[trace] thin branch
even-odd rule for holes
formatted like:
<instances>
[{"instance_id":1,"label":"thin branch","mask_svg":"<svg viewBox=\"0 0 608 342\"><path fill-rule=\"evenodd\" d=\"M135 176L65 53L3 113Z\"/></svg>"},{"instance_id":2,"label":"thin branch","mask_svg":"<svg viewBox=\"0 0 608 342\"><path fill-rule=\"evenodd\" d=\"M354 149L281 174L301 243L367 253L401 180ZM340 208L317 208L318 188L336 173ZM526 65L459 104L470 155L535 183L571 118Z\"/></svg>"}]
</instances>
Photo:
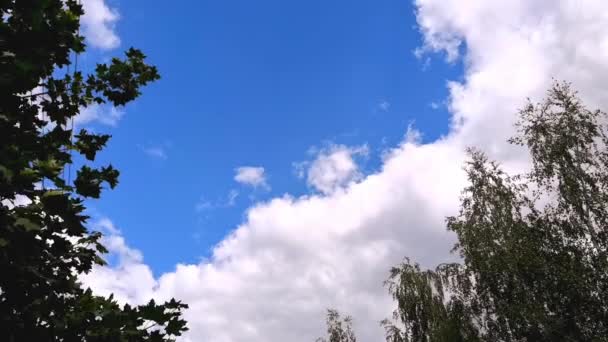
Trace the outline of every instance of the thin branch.
<instances>
[{"instance_id":1,"label":"thin branch","mask_svg":"<svg viewBox=\"0 0 608 342\"><path fill-rule=\"evenodd\" d=\"M21 98L29 98L38 96L45 95L49 94L48 90L47 92L43 92L34 94L26 95L20 95Z\"/></svg>"}]
</instances>

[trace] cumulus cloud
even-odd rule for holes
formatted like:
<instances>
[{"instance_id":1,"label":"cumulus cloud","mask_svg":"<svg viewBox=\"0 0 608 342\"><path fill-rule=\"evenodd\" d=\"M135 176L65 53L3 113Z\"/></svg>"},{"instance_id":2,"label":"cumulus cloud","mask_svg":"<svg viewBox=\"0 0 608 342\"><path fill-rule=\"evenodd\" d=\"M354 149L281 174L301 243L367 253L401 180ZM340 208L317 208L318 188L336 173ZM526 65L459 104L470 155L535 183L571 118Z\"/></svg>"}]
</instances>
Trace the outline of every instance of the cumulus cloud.
<instances>
[{"instance_id":1,"label":"cumulus cloud","mask_svg":"<svg viewBox=\"0 0 608 342\"><path fill-rule=\"evenodd\" d=\"M362 178L362 174L359 170L355 157L360 156L367 156L369 152L369 148L365 145L356 147L350 147L343 145L332 145L319 151L315 159L311 162L306 162L294 163L294 167L299 178L307 177L307 184L318 191L325 194L329 194L349 184Z\"/></svg>"},{"instance_id":2,"label":"cumulus cloud","mask_svg":"<svg viewBox=\"0 0 608 342\"><path fill-rule=\"evenodd\" d=\"M120 40L115 31L115 25L119 17L117 10L109 7L104 0L82 0L82 5L85 12L81 19L82 32L88 43L95 47L103 49L110 49L118 47Z\"/></svg>"},{"instance_id":3,"label":"cumulus cloud","mask_svg":"<svg viewBox=\"0 0 608 342\"><path fill-rule=\"evenodd\" d=\"M87 107L81 109L79 114L74 118L74 125L79 127L91 123L98 123L109 126L116 126L124 114L124 111L113 106L94 104L92 104Z\"/></svg>"},{"instance_id":4,"label":"cumulus cloud","mask_svg":"<svg viewBox=\"0 0 608 342\"><path fill-rule=\"evenodd\" d=\"M458 196L466 181L461 168L466 146L479 146L509 169L520 170L527 165L527 156L522 150L504 143L512 133L512 124L526 97L541 99L554 78L569 80L590 106L608 108L606 88L608 77L608 3L604 1L528 0L498 1L417 0L417 19L424 43L420 53L443 53L449 61L462 60L466 66L462 82L448 81L450 95L446 103L451 114L450 133L436 141L423 144L408 135L403 142L386 153L380 170L344 186L344 190L298 197L285 196L258 203L248 210L244 221L214 249L210 259L196 264L180 264L172 271L154 279L143 261L125 262L123 266L95 270L90 276L99 291L112 291L134 303L149 295L162 300L174 296L191 304L185 315L191 329L183 340L229 342L252 341L311 341L323 332L323 315L326 307L334 307L353 315L361 342L381 340L382 332L377 322L390 314L393 305L381 285L389 269L407 255L429 267L446 260L454 237L444 231L444 216L457 213Z\"/></svg>"},{"instance_id":5,"label":"cumulus cloud","mask_svg":"<svg viewBox=\"0 0 608 342\"><path fill-rule=\"evenodd\" d=\"M178 265L175 270L145 284L140 281L136 288L143 293L153 293L156 299L165 299L175 296L188 302L191 308L186 314L191 330L186 341L210 340L217 341L285 340L310 341L323 331L323 317L326 307L336 307L356 316L362 341L377 339L381 331L377 322L389 315L392 304L381 284L390 266L398 263L406 253L429 266L446 259L452 241L442 226L443 216L455 209L448 199L458 196L460 188L454 181L460 174L443 174L442 168L434 168L426 158L430 153L446 163L459 163L458 154L449 149L436 146L423 147L410 143L405 143L391 151L382 171L329 196L314 195L297 198L286 196L256 205L248 211L245 221L228 237L214 249L210 260L199 264ZM94 278L122 279L129 270L116 268L113 274L90 275ZM114 283L105 293L118 290ZM420 168L425 171L422 179L417 176ZM413 180L420 180L420 185L410 186ZM446 200L434 199L448 193ZM434 186L425 188L430 182Z\"/></svg>"},{"instance_id":6,"label":"cumulus cloud","mask_svg":"<svg viewBox=\"0 0 608 342\"><path fill-rule=\"evenodd\" d=\"M121 231L118 229L110 219L106 217L103 217L99 219L93 224L93 229L112 235L121 235Z\"/></svg>"},{"instance_id":7,"label":"cumulus cloud","mask_svg":"<svg viewBox=\"0 0 608 342\"><path fill-rule=\"evenodd\" d=\"M257 188L269 188L266 178L265 170L263 167L243 166L235 169L235 175L234 180L239 183Z\"/></svg>"},{"instance_id":8,"label":"cumulus cloud","mask_svg":"<svg viewBox=\"0 0 608 342\"><path fill-rule=\"evenodd\" d=\"M141 252L128 246L120 231L109 218L102 218L92 223L92 229L105 233L102 242L109 251L108 259L115 259L118 261L110 267L103 267L96 264L90 273L82 275L80 279L85 287L92 287L98 295L107 296L114 294L115 299L120 303L133 303L142 304L147 302L155 295L153 290L156 282L150 267L143 263L143 257Z\"/></svg>"}]
</instances>

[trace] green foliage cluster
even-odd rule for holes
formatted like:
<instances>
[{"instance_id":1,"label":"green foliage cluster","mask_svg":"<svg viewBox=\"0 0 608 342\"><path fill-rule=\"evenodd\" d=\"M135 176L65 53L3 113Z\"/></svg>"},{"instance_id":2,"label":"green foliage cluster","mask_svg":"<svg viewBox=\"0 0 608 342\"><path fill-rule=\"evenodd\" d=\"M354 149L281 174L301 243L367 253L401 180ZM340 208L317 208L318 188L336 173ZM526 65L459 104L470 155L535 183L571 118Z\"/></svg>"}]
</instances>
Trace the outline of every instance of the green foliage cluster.
<instances>
[{"instance_id":1,"label":"green foliage cluster","mask_svg":"<svg viewBox=\"0 0 608 342\"><path fill-rule=\"evenodd\" d=\"M94 265L103 265L105 261L98 255L107 252L100 240L102 234L87 230L84 199L99 198L104 187L115 188L120 173L110 165L101 167L92 166L98 152L104 148L110 136L83 130L72 132L74 118L83 109L95 104L125 105L139 96L141 87L159 78L156 68L145 63L145 55L137 49L130 48L123 59L115 58L107 64L98 64L93 74L84 75L71 64L76 55L85 51L84 39L79 33L80 18L83 14L82 6L76 0L1 0L0 5L0 165L0 303L0 335L3 341L172 341L186 329L186 323L181 317L181 311L188 306L174 300L159 305L152 301L142 306L119 306L112 297L106 298L94 295L77 281L79 274L89 272ZM88 162L77 170L73 182L69 169L78 153Z\"/></svg>"},{"instance_id":2,"label":"green foliage cluster","mask_svg":"<svg viewBox=\"0 0 608 342\"><path fill-rule=\"evenodd\" d=\"M349 316L342 318L339 312L330 308L327 313L326 321L327 327L327 338L318 338L315 342L356 342L356 338L354 332L352 328L352 318Z\"/></svg>"},{"instance_id":3,"label":"green foliage cluster","mask_svg":"<svg viewBox=\"0 0 608 342\"><path fill-rule=\"evenodd\" d=\"M469 183L462 196L459 215L447 218L448 230L455 232L458 241L453 250L460 255L463 262L439 265L435 270L424 270L407 259L392 271L386 284L397 305L393 318L382 321L388 342L507 341L608 341L608 200L608 136L606 132L607 115L601 111L588 110L567 83L555 83L544 102L536 104L529 102L520 112L516 135L509 142L528 148L532 161L530 172L513 176L506 174L496 162L491 161L479 150L469 149L470 159L465 167Z\"/></svg>"}]
</instances>

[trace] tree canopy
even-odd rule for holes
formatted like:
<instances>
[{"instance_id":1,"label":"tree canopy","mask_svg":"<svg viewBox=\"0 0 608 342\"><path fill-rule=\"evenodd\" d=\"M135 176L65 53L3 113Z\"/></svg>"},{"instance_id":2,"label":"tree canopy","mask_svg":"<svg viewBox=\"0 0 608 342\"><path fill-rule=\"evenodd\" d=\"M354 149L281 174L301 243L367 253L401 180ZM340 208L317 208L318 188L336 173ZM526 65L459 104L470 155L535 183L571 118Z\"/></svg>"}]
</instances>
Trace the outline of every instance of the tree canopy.
<instances>
[{"instance_id":1,"label":"tree canopy","mask_svg":"<svg viewBox=\"0 0 608 342\"><path fill-rule=\"evenodd\" d=\"M492 161L479 149L470 149L465 169L470 184L463 191L459 215L447 218L447 229L456 233L457 242L453 249L461 258L462 262L439 265L435 270L425 270L408 259L391 270L389 279L385 283L397 306L392 318L383 321L387 342L510 341L608 341L608 205L608 136L606 132L607 114L599 110L588 110L567 83L555 83L541 103L529 103L520 111L516 135L508 142L528 148L531 159L531 169L525 173L510 175L503 171L499 163ZM335 324L328 320L329 334Z\"/></svg>"},{"instance_id":2,"label":"tree canopy","mask_svg":"<svg viewBox=\"0 0 608 342\"><path fill-rule=\"evenodd\" d=\"M327 329L327 338L318 338L315 342L356 342L356 337L354 331L352 327L352 317L348 316L342 318L338 311L333 309L329 309L327 313L326 321Z\"/></svg>"},{"instance_id":3,"label":"tree canopy","mask_svg":"<svg viewBox=\"0 0 608 342\"><path fill-rule=\"evenodd\" d=\"M85 198L99 198L105 188L117 186L119 173L112 165L97 167L94 163L97 153L103 149L111 136L81 129L74 133L73 119L84 109L95 104L124 105L139 97L141 87L160 78L156 68L147 64L143 52L133 48L127 50L123 58L113 58L109 63L97 65L91 74L84 74L74 66L78 54L85 52L84 38L78 32L83 9L79 2L74 0L8 0L0 2L0 179L0 314L0 335L7 341L166 341L173 340L186 330L186 323L181 317L181 311L188 306L174 299L161 305L153 301L141 306L118 305L114 299L97 296L79 282L79 275L90 271L94 265L104 265L101 254L107 252L101 242L101 233L88 230ZM85 162L74 173L70 166L79 154Z\"/></svg>"},{"instance_id":4,"label":"tree canopy","mask_svg":"<svg viewBox=\"0 0 608 342\"><path fill-rule=\"evenodd\" d=\"M463 263L439 265L435 270L422 270L415 264L407 261L393 270L387 284L398 305L393 321L385 321L387 340L394 341L608 341L608 186L608 137L606 133L606 113L587 109L567 83L556 83L542 103L529 103L520 111L516 134L509 142L528 148L532 161L531 171L511 177L479 150L469 150L470 160L465 167L470 185L463 191L460 213L447 219L447 229L456 233L458 241L453 250L461 256Z\"/></svg>"}]
</instances>

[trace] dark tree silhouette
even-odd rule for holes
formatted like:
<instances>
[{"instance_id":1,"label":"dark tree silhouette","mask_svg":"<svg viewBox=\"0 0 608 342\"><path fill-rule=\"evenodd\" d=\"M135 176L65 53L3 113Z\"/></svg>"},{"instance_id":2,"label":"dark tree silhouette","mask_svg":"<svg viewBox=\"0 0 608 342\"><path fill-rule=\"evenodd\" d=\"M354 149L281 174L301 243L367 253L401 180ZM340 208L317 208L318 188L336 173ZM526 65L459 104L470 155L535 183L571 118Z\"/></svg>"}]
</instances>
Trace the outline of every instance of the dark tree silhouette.
<instances>
[{"instance_id":1,"label":"dark tree silhouette","mask_svg":"<svg viewBox=\"0 0 608 342\"><path fill-rule=\"evenodd\" d=\"M83 13L82 6L75 0L0 0L1 23L0 28L0 275L0 335L3 341L170 341L186 330L186 323L180 316L186 305L174 300L159 305L152 301L142 306L119 306L113 299L96 296L78 282L78 276L91 270L92 266L105 264L99 254L107 251L100 242L101 233L87 230L84 198L100 198L104 185L113 188L117 185L119 172L111 166L92 167L97 153L102 150L110 137L83 130L72 132L72 120L83 109L94 104L125 105L139 96L141 87L159 78L156 68L145 63L144 53L132 48L127 51L124 59L113 58L108 64L98 64L93 74L84 75L71 65L75 55L85 51L84 39L79 34L79 21ZM73 162L73 155L81 154L86 161L72 176L66 170Z\"/></svg>"},{"instance_id":2,"label":"dark tree silhouette","mask_svg":"<svg viewBox=\"0 0 608 342\"><path fill-rule=\"evenodd\" d=\"M605 112L587 110L567 83L556 83L543 103L529 104L521 111L517 135L509 142L529 148L532 159L532 169L527 173L510 177L478 150L469 150L471 160L465 165L470 184L464 191L459 215L447 219L447 228L457 234L458 242L453 249L462 257L463 263L440 265L435 271L423 270L408 261L395 268L387 282L389 290L399 305L393 320L384 322L388 341L432 342L438 341L608 341L608 197L608 137L605 130L606 116Z\"/></svg>"}]
</instances>

